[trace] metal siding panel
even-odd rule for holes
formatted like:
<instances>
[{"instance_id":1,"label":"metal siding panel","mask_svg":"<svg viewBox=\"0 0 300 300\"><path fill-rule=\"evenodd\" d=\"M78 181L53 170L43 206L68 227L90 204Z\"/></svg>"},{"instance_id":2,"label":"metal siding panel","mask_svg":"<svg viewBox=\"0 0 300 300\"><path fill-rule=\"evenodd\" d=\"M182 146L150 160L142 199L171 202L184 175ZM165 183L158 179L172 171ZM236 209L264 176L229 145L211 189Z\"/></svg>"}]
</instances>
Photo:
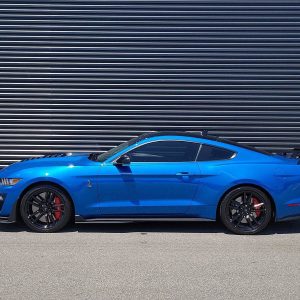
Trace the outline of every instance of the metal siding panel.
<instances>
[{"instance_id":1,"label":"metal siding panel","mask_svg":"<svg viewBox=\"0 0 300 300\"><path fill-rule=\"evenodd\" d=\"M73 0L33 1L12 1L0 2L0 167L30 156L59 151L103 151L145 131L154 130L191 130L208 129L211 133L269 150L287 150L300 145L299 124L300 96L300 2L295 0L245 1L236 0L160 1L85 1Z\"/></svg>"}]
</instances>

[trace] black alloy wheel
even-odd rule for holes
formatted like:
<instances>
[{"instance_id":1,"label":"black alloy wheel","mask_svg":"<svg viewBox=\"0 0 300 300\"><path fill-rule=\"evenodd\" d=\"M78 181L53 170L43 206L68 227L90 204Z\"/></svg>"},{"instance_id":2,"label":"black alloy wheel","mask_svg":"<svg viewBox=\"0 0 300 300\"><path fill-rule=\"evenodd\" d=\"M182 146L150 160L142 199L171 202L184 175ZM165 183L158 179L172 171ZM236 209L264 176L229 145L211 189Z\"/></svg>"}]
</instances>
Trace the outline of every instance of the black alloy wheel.
<instances>
[{"instance_id":1,"label":"black alloy wheel","mask_svg":"<svg viewBox=\"0 0 300 300\"><path fill-rule=\"evenodd\" d=\"M56 232L60 230L68 224L71 218L72 211L72 207L69 199L65 193L58 188L50 185L41 185L43 186L38 186L31 189L24 195L21 201L20 208L20 213L23 220L26 225L32 230L38 232Z\"/></svg>"},{"instance_id":2,"label":"black alloy wheel","mask_svg":"<svg viewBox=\"0 0 300 300\"><path fill-rule=\"evenodd\" d=\"M231 231L237 234L255 234L266 228L270 222L272 217L272 207L270 199L265 193L258 189L250 186L243 186L245 187L240 187L228 193L221 202L220 211L221 220L226 227Z\"/></svg>"}]
</instances>

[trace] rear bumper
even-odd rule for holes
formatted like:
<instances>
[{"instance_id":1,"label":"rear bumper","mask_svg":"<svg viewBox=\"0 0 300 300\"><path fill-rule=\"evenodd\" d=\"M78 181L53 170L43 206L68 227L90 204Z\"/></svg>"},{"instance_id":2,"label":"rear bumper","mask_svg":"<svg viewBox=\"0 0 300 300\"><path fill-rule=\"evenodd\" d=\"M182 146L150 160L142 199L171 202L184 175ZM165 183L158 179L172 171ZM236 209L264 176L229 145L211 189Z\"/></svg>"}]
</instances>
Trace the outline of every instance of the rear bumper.
<instances>
[{"instance_id":1,"label":"rear bumper","mask_svg":"<svg viewBox=\"0 0 300 300\"><path fill-rule=\"evenodd\" d=\"M300 200L298 197L295 199L289 200L284 202L284 203L277 205L276 212L276 221L280 222L283 221L287 221L291 220L298 219L300 218Z\"/></svg>"}]
</instances>

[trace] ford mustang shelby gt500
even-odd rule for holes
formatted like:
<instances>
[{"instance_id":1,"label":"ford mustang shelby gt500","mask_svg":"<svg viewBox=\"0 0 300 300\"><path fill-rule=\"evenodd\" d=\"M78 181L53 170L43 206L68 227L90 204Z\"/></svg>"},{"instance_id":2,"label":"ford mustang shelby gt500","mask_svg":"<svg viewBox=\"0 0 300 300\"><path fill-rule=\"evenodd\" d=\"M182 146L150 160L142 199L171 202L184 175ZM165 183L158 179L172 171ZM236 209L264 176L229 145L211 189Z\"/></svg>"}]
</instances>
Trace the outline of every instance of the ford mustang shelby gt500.
<instances>
[{"instance_id":1,"label":"ford mustang shelby gt500","mask_svg":"<svg viewBox=\"0 0 300 300\"><path fill-rule=\"evenodd\" d=\"M5 222L13 222L20 219L32 230L39 232L55 232L61 229L71 221L84 222L165 220L172 221L197 220L220 220L231 231L238 234L255 234L264 229L272 220L279 221L300 216L300 166L297 159L272 154L215 137L203 133L175 132L155 132L142 135L118 146L104 153L78 154L57 153L16 163L0 171L0 221Z\"/></svg>"}]
</instances>

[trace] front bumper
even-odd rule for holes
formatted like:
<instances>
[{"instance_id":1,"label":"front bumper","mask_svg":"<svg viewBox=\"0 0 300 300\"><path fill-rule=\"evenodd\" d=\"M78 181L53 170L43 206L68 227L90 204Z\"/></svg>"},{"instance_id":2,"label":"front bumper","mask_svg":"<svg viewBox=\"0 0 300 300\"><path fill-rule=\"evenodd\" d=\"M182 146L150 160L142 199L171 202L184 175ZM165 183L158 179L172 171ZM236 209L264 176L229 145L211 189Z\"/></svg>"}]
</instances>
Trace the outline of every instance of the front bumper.
<instances>
[{"instance_id":1,"label":"front bumper","mask_svg":"<svg viewBox=\"0 0 300 300\"><path fill-rule=\"evenodd\" d=\"M1 195L5 195L0 212L0 223L14 223L16 220L16 214L17 200L19 199L19 195L20 191L14 187L12 186L8 187L0 186L0 193Z\"/></svg>"},{"instance_id":2,"label":"front bumper","mask_svg":"<svg viewBox=\"0 0 300 300\"><path fill-rule=\"evenodd\" d=\"M11 217L13 216L8 216L10 217L0 217L0 223L3 224L7 224L16 222L17 221L13 218Z\"/></svg>"}]
</instances>

